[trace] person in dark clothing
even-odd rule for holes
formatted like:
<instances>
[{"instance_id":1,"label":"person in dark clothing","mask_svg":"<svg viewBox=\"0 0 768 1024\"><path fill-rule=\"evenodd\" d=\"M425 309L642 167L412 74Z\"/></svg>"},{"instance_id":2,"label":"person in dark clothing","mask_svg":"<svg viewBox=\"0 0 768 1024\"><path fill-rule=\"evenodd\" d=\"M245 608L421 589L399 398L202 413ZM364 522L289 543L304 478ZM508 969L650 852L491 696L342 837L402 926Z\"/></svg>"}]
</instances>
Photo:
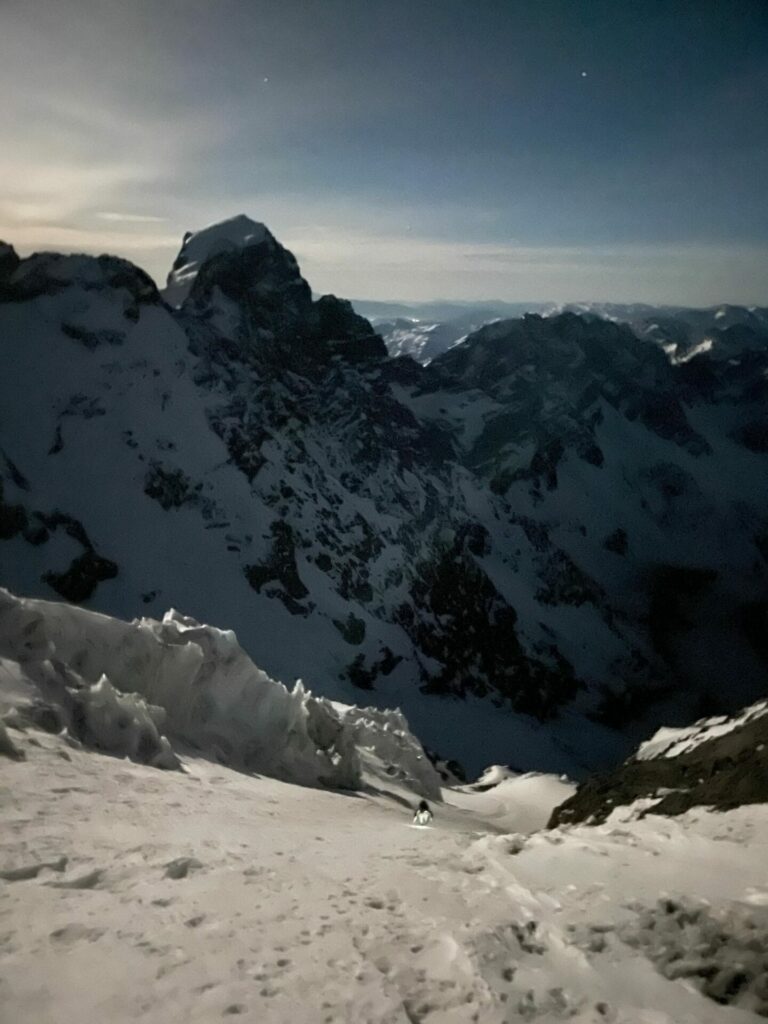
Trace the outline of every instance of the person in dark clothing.
<instances>
[{"instance_id":1,"label":"person in dark clothing","mask_svg":"<svg viewBox=\"0 0 768 1024\"><path fill-rule=\"evenodd\" d=\"M426 800L421 800L414 815L414 823L418 825L426 825L430 823L433 816L430 808Z\"/></svg>"}]
</instances>

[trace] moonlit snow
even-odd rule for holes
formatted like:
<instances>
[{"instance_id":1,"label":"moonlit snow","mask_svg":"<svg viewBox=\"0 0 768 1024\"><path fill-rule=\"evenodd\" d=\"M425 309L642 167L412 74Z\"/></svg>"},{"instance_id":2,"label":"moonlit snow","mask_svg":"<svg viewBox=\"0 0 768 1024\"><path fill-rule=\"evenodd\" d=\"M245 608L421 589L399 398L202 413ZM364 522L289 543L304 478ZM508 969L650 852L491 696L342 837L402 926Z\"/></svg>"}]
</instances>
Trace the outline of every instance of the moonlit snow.
<instances>
[{"instance_id":1,"label":"moonlit snow","mask_svg":"<svg viewBox=\"0 0 768 1024\"><path fill-rule=\"evenodd\" d=\"M699 745L717 737L725 735L752 721L768 714L768 701L762 700L745 709L741 715L731 717L723 716L700 720L689 727L676 729L664 727L658 730L651 739L640 745L637 754L638 759L645 760L660 757L672 758L695 749Z\"/></svg>"},{"instance_id":2,"label":"moonlit snow","mask_svg":"<svg viewBox=\"0 0 768 1024\"><path fill-rule=\"evenodd\" d=\"M52 1024L205 1022L232 1017L274 1024L553 1021L690 1024L756 1020L767 1011L768 815L763 804L715 814L699 807L676 819L643 815L641 804L618 808L605 824L544 828L552 809L575 790L567 779L492 766L472 785L443 787L401 714L320 702L297 686L290 692L250 663L231 633L194 623L178 613L127 623L63 604L20 599L3 591L0 607L0 816L0 1000L4 1020ZM436 815L430 828L411 828L413 809L426 794ZM346 789L332 775L339 765Z\"/></svg>"}]
</instances>

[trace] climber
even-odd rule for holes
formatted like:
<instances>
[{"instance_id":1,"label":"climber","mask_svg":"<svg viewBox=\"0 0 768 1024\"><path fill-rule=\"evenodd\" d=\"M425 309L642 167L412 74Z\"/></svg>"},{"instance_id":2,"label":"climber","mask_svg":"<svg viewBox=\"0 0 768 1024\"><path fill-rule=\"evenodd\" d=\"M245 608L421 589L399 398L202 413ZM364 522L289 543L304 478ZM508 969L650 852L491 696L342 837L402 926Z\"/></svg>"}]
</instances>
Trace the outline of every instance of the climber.
<instances>
[{"instance_id":1,"label":"climber","mask_svg":"<svg viewBox=\"0 0 768 1024\"><path fill-rule=\"evenodd\" d=\"M428 825L431 821L433 816L429 806L426 800L421 800L415 813L413 820L415 824L422 826Z\"/></svg>"}]
</instances>

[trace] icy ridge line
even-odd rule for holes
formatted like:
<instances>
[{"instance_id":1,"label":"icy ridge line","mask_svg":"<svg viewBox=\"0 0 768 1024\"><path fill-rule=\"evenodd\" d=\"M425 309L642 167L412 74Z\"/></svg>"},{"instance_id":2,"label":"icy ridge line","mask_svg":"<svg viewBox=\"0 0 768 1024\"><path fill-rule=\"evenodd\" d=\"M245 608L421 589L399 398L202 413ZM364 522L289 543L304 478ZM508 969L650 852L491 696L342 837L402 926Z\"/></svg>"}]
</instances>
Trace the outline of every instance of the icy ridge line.
<instances>
[{"instance_id":1,"label":"icy ridge line","mask_svg":"<svg viewBox=\"0 0 768 1024\"><path fill-rule=\"evenodd\" d=\"M145 618L127 622L65 603L19 598L0 587L0 718L8 726L41 725L51 731L64 730L71 741L162 768L176 768L179 763L166 734L229 766L270 775L296 783L355 789L362 785L361 756L372 755L390 766L402 785L432 799L440 798L440 780L401 712L340 706L314 695L298 680L291 691L257 667L240 647L234 632L202 624L171 609L161 621Z\"/></svg>"}]
</instances>

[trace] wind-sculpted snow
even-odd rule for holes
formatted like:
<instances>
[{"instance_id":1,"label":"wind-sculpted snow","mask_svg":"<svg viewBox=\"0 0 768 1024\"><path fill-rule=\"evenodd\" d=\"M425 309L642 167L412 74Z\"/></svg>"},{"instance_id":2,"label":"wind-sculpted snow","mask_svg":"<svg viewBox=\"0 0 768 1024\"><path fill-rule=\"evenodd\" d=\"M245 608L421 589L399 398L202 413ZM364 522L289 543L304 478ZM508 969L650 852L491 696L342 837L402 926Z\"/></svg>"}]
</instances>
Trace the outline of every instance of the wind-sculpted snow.
<instances>
[{"instance_id":1,"label":"wind-sculpted snow","mask_svg":"<svg viewBox=\"0 0 768 1024\"><path fill-rule=\"evenodd\" d=\"M167 742L156 731L162 725L173 736L228 764L298 781L354 788L359 782L359 763L353 739L328 701L311 696L298 681L291 692L256 667L240 648L233 633L202 625L171 611L159 622L148 618L127 623L68 605L16 598L0 590L0 654L18 665L17 674L38 692L39 702L25 713L38 721L44 714L39 701L54 705L53 724L71 728L79 739L113 753L165 767L176 764Z\"/></svg>"},{"instance_id":2,"label":"wind-sculpted snow","mask_svg":"<svg viewBox=\"0 0 768 1024\"><path fill-rule=\"evenodd\" d=\"M422 746L410 730L400 709L380 709L344 705L334 701L334 707L340 714L344 727L357 747L376 758L379 767L383 768L388 778L429 799L441 800L441 778L426 755Z\"/></svg>"}]
</instances>

